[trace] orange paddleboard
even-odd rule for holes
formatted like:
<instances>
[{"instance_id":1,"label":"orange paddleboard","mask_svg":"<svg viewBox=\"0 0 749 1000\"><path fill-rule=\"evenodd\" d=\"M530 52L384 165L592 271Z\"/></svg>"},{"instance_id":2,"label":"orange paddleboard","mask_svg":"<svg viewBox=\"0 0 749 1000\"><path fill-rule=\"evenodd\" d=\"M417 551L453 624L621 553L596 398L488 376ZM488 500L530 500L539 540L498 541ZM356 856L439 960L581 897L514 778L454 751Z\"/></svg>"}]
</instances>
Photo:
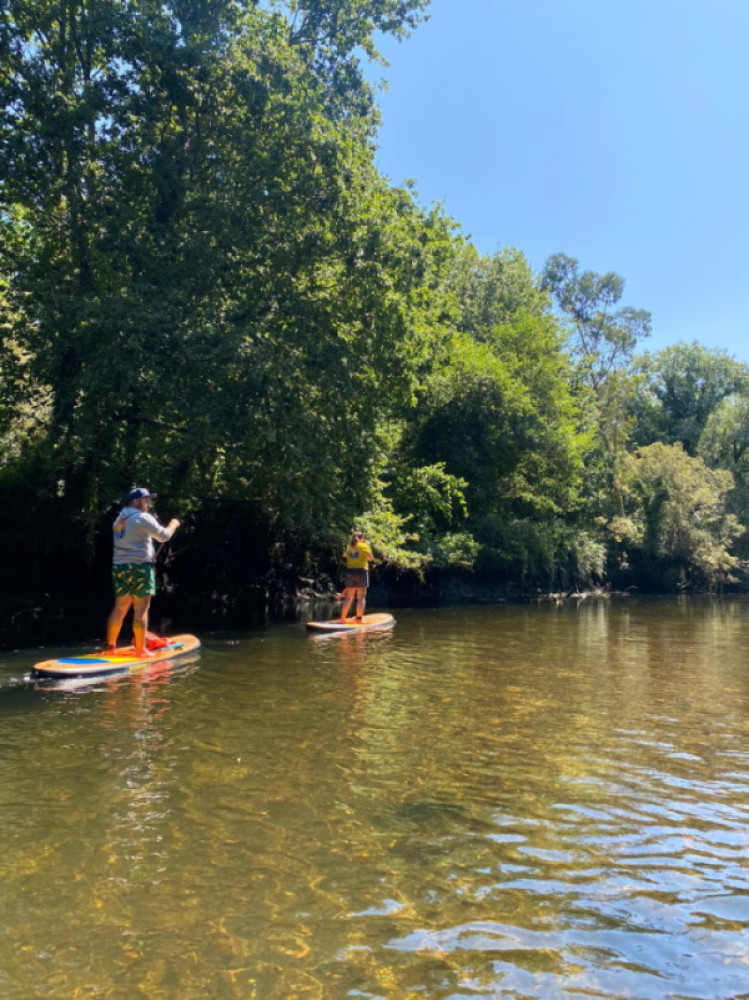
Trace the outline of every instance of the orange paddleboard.
<instances>
[{"instance_id":1,"label":"orange paddleboard","mask_svg":"<svg viewBox=\"0 0 749 1000\"><path fill-rule=\"evenodd\" d=\"M356 618L348 618L344 623L338 620L318 621L306 622L307 629L318 632L358 632L372 630L393 628L395 621L393 616L388 613L365 614L359 623Z\"/></svg>"}]
</instances>

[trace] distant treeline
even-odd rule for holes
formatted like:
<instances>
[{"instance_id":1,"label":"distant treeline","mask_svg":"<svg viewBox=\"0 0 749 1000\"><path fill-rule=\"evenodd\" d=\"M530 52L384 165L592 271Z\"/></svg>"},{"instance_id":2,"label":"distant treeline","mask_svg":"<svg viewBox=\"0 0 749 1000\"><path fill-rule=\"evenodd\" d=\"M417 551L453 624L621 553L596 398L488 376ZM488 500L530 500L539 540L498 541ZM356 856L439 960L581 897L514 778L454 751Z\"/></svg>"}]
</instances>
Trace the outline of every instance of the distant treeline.
<instances>
[{"instance_id":1,"label":"distant treeline","mask_svg":"<svg viewBox=\"0 0 749 1000\"><path fill-rule=\"evenodd\" d=\"M580 270L575 259L556 254L538 276L516 248L483 257L439 207L424 210L410 186L394 187L373 165L379 112L359 60L374 57L377 33L405 36L423 18L428 0L331 0L261 3L244 0L9 0L0 14L0 320L2 327L0 422L0 593L19 614L88 598L97 609L108 601L109 523L129 486L145 485L160 492L160 513L186 518L169 562L169 581L186 602L262 601L270 590L314 586L333 575L341 546L353 525L365 530L389 579L410 588L446 574L527 594L611 582L654 590L714 588L736 581L749 550L749 369L723 352L683 343L654 354L640 353L651 326L648 312L622 306L622 278Z\"/></svg>"}]
</instances>

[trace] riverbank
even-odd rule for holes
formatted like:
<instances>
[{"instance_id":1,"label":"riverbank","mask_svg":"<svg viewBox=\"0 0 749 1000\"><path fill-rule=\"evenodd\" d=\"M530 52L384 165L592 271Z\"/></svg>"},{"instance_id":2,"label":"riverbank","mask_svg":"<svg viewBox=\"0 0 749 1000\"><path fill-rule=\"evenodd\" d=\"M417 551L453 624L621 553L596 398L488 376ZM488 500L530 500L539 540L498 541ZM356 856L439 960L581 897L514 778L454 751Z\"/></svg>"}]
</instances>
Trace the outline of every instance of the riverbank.
<instances>
[{"instance_id":1,"label":"riverbank","mask_svg":"<svg viewBox=\"0 0 749 1000\"><path fill-rule=\"evenodd\" d=\"M333 613L338 588L329 577L255 580L244 578L231 588L210 589L188 577L177 580L168 571L161 573L158 589L152 603L150 626L158 633L205 632L227 629L251 629L270 624L328 617ZM91 645L103 641L105 620L112 606L108 574L100 571L88 578L51 580L48 588L33 595L0 595L0 649L72 643ZM510 580L490 581L477 579L469 573L455 574L435 573L422 580L414 574L374 573L367 600L370 609L424 608L513 604L518 603L598 600L653 593L634 584L618 587L608 584L595 588L574 588L552 592L522 587ZM749 575L745 570L739 583L725 593L749 593Z\"/></svg>"}]
</instances>

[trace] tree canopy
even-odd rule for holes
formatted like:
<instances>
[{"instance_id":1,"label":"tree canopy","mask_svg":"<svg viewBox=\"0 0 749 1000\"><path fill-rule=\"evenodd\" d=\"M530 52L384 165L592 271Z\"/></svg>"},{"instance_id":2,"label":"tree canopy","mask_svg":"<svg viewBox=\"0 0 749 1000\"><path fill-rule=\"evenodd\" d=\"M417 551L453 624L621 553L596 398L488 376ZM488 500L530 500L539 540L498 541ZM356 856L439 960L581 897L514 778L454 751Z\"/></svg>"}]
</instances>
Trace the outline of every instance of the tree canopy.
<instances>
[{"instance_id":1,"label":"tree canopy","mask_svg":"<svg viewBox=\"0 0 749 1000\"><path fill-rule=\"evenodd\" d=\"M537 276L518 248L482 256L439 206L424 208L412 187L390 185L373 160L379 112L363 71L383 33L403 38L426 17L427 0L202 1L8 0L0 13L0 495L22 512L20 530L0 529L8 566L21 551L34 571L63 554L85 579L105 542L111 504L135 482L154 484L173 509L193 517L196 550L201 537L217 589L247 579L260 588L274 573L296 578L332 567L341 541L354 524L363 524L393 571L474 573L486 582L504 578L526 589L604 578L609 567L622 567L622 541L655 558L686 558L690 577L714 585L730 576L731 548L749 511L737 498L746 479L742 408L749 383L747 368L720 352L684 344L637 358L635 350L652 326L647 311L621 305L625 282L618 274L582 271L576 259L557 253ZM705 556L705 537L691 533L692 557L647 540L674 522L673 503L687 503L689 485L718 506L701 528L726 555ZM654 470L658 460L671 470L666 501Z\"/></svg>"},{"instance_id":2,"label":"tree canopy","mask_svg":"<svg viewBox=\"0 0 749 1000\"><path fill-rule=\"evenodd\" d=\"M749 392L749 366L738 362L724 351L706 348L696 342L676 344L654 354L647 353L635 360L634 366L639 378L639 384L630 409L637 422L637 440L645 444L658 440L670 444L680 441L691 455L696 453L701 436L712 413L721 401L738 392Z\"/></svg>"}]
</instances>

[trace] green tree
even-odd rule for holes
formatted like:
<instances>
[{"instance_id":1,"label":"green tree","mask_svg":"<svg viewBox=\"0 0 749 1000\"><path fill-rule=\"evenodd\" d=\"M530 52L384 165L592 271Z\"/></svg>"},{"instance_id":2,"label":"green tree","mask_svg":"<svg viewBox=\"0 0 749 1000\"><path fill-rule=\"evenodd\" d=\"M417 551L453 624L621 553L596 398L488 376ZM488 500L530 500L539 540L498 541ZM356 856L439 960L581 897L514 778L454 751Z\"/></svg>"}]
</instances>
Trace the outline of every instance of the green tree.
<instances>
[{"instance_id":1,"label":"green tree","mask_svg":"<svg viewBox=\"0 0 749 1000\"><path fill-rule=\"evenodd\" d=\"M734 476L735 488L729 496L729 510L735 514L745 529L749 529L749 396L735 394L724 399L712 410L699 440L698 454L710 467L726 469ZM741 553L745 558L749 557L749 532L745 532L739 544Z\"/></svg>"},{"instance_id":2,"label":"green tree","mask_svg":"<svg viewBox=\"0 0 749 1000\"><path fill-rule=\"evenodd\" d=\"M413 431L409 438L413 465L441 463L447 473L465 484L469 531L483 547L478 561L488 574L513 573L506 552L533 521L544 534L552 520L575 507L580 493L582 439L577 432L577 411L570 389L569 363L557 323L550 313L549 296L540 289L524 256L511 248L491 257L480 257L469 244L456 255L447 281L455 299L452 314L455 330L444 353L426 375L411 422ZM529 561L528 580L547 577L548 560L541 569L534 556Z\"/></svg>"},{"instance_id":3,"label":"green tree","mask_svg":"<svg viewBox=\"0 0 749 1000\"><path fill-rule=\"evenodd\" d=\"M738 392L746 392L749 387L749 366L738 362L725 351L707 348L696 342L688 343L681 342L656 353L646 353L636 360L636 368L640 376L638 390L631 403L631 411L636 421L635 436L638 443L647 444L658 441L670 444L680 441L689 454L695 454L702 434L713 411L724 399Z\"/></svg>"},{"instance_id":4,"label":"green tree","mask_svg":"<svg viewBox=\"0 0 749 1000\"><path fill-rule=\"evenodd\" d=\"M624 280L613 272L601 275L591 271L580 272L577 260L562 254L550 257L543 272L542 287L551 293L568 325L568 349L575 362L582 410L589 414L590 425L598 441L600 462L590 464L589 494L596 495L595 478L599 468L603 473L610 500L609 509L620 516L623 510L619 466L626 451L632 425L628 417L628 402L632 392L631 363L634 350L639 341L651 333L651 317L647 311L626 307L617 307L623 296ZM604 500L600 507L605 511L607 505Z\"/></svg>"},{"instance_id":5,"label":"green tree","mask_svg":"<svg viewBox=\"0 0 749 1000\"><path fill-rule=\"evenodd\" d=\"M482 259L469 245L456 259L450 284L457 296L457 331L451 343L448 361L434 372L423 402L422 446L448 460L448 467L469 482L469 505L474 512L501 511L525 516L570 509L576 502L579 484L581 440L576 432L577 410L569 388L570 371L558 327L550 313L548 296L540 289L524 256L512 248Z\"/></svg>"},{"instance_id":6,"label":"green tree","mask_svg":"<svg viewBox=\"0 0 749 1000\"><path fill-rule=\"evenodd\" d=\"M732 473L721 469L710 469L702 459L689 456L680 444L669 445L656 443L639 449L623 461L623 481L624 513L612 520L610 527L616 541L624 547L625 554L649 582L670 589L677 586L683 589L699 586L716 587L731 580L738 561L731 550L743 530L736 517L727 511L727 498L734 485Z\"/></svg>"},{"instance_id":7,"label":"green tree","mask_svg":"<svg viewBox=\"0 0 749 1000\"><path fill-rule=\"evenodd\" d=\"M749 396L736 394L723 399L711 412L699 441L699 455L713 466L718 466L731 469L740 468L749 468Z\"/></svg>"},{"instance_id":8,"label":"green tree","mask_svg":"<svg viewBox=\"0 0 749 1000\"><path fill-rule=\"evenodd\" d=\"M311 532L333 524L367 499L365 467L378 409L399 406L410 396L427 335L429 268L450 246L449 228L440 217L419 212L407 191L389 191L372 166L373 107L361 74L357 46L369 51L374 30L401 34L419 20L421 0L284 4L109 2L102 0L11 0L3 11L0 36L2 116L0 123L1 211L23 217L36 251L18 269L6 255L2 272L13 277L9 297L18 305L8 336L28 360L27 386L45 387L51 402L47 439L38 445L51 485L92 520L104 502L127 486L131 476L164 483L177 498L223 494L255 498L280 523Z\"/></svg>"}]
</instances>

